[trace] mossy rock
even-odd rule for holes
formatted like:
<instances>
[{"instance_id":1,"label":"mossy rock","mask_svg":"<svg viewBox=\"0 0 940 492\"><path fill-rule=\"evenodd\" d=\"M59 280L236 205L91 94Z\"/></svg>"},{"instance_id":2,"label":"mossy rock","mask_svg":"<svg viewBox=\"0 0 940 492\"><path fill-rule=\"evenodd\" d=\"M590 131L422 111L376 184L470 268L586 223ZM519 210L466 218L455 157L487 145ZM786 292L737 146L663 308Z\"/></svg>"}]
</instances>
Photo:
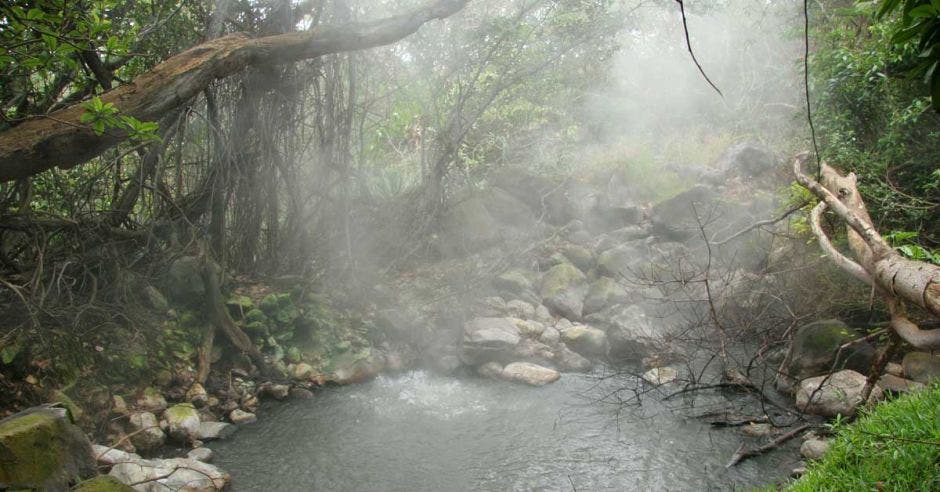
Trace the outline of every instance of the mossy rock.
<instances>
[{"instance_id":1,"label":"mossy rock","mask_svg":"<svg viewBox=\"0 0 940 492\"><path fill-rule=\"evenodd\" d=\"M528 272L524 270L516 268L504 272L493 280L494 287L502 291L513 294L520 294L532 289L533 285Z\"/></svg>"},{"instance_id":2,"label":"mossy rock","mask_svg":"<svg viewBox=\"0 0 940 492\"><path fill-rule=\"evenodd\" d=\"M836 361L836 352L840 346L863 336L860 332L835 319L812 322L799 328L794 335L791 345L787 374L797 382L807 378L827 374L832 370L837 371L845 369L851 369L863 374L868 374L876 350L867 342L859 342L843 350L838 361Z\"/></svg>"},{"instance_id":3,"label":"mossy rock","mask_svg":"<svg viewBox=\"0 0 940 492\"><path fill-rule=\"evenodd\" d=\"M52 409L38 408L25 411L0 421L0 488L35 488L43 490L63 490L70 483L93 476L97 473L90 443L80 429L68 422L62 412Z\"/></svg>"},{"instance_id":4,"label":"mossy rock","mask_svg":"<svg viewBox=\"0 0 940 492\"><path fill-rule=\"evenodd\" d=\"M73 492L134 492L133 488L121 482L115 477L108 475L101 475L80 483L73 489Z\"/></svg>"},{"instance_id":5,"label":"mossy rock","mask_svg":"<svg viewBox=\"0 0 940 492\"><path fill-rule=\"evenodd\" d=\"M268 332L266 323L262 321L253 321L249 322L246 322L244 326L246 332L250 335L257 335L266 336Z\"/></svg>"},{"instance_id":6,"label":"mossy rock","mask_svg":"<svg viewBox=\"0 0 940 492\"><path fill-rule=\"evenodd\" d=\"M573 288L579 287L585 283L586 279L585 275L576 267L570 263L565 262L552 267L545 275L542 280L540 294L543 299L548 299L560 295Z\"/></svg>"},{"instance_id":7,"label":"mossy rock","mask_svg":"<svg viewBox=\"0 0 940 492\"><path fill-rule=\"evenodd\" d=\"M264 323L268 322L268 317L261 309L255 308L246 312L244 319L246 323L250 323L257 322Z\"/></svg>"},{"instance_id":8,"label":"mossy rock","mask_svg":"<svg viewBox=\"0 0 940 492\"><path fill-rule=\"evenodd\" d=\"M272 293L267 295L259 302L258 306L264 313L268 314L272 314L276 312L279 306L278 297L276 294Z\"/></svg>"},{"instance_id":9,"label":"mossy rock","mask_svg":"<svg viewBox=\"0 0 940 492\"><path fill-rule=\"evenodd\" d=\"M562 254L575 266L585 273L589 271L594 267L595 259L591 251L583 246L571 244L567 246L562 250Z\"/></svg>"}]
</instances>

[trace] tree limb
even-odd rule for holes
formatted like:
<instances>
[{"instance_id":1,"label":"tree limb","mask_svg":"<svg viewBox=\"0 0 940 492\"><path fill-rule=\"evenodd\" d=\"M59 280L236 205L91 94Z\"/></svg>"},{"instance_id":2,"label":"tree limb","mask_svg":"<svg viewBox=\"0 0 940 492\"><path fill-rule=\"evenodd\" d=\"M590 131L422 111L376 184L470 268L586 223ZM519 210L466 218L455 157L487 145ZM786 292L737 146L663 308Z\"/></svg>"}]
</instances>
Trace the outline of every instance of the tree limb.
<instances>
[{"instance_id":1,"label":"tree limb","mask_svg":"<svg viewBox=\"0 0 940 492\"><path fill-rule=\"evenodd\" d=\"M287 33L252 39L243 33L230 34L195 46L166 60L127 84L107 92L100 97L106 103L113 103L122 114L146 121L156 120L194 97L214 80L224 78L251 66L268 66L293 62L339 52L364 49L392 43L413 33L430 20L445 18L459 11L470 0L437 0L432 3L403 14L378 20L317 27L308 31ZM127 138L126 132L111 130L99 136L79 120L85 110L79 103L44 116L29 120L0 133L0 182L31 176L54 167L67 169L84 163Z\"/></svg>"}]
</instances>

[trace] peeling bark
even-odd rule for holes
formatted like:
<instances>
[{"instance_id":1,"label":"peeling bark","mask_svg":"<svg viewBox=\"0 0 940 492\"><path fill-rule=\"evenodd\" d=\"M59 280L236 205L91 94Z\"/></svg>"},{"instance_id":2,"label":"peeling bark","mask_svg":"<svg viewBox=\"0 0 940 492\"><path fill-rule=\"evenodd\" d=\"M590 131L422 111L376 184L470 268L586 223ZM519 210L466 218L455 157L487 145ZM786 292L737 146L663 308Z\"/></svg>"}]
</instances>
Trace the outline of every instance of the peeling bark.
<instances>
[{"instance_id":1,"label":"peeling bark","mask_svg":"<svg viewBox=\"0 0 940 492\"><path fill-rule=\"evenodd\" d=\"M395 42L415 32L424 24L432 20L445 18L459 11L469 0L439 0L407 13L374 21L317 27L308 31L252 38L243 33L235 33L205 42L173 56L128 83L102 94L101 99L114 104L122 114L146 121L157 120L195 96L214 80L227 77L250 66L268 66L289 63L339 52L365 49ZM79 121L85 110L80 103L24 122L0 133L0 182L31 176L54 167L66 169L82 164L127 138L126 133L112 129L100 136Z\"/></svg>"},{"instance_id":2,"label":"peeling bark","mask_svg":"<svg viewBox=\"0 0 940 492\"><path fill-rule=\"evenodd\" d=\"M814 180L802 172L802 166L808 158L805 153L796 158L793 168L797 181L809 190L821 200L811 215L811 222L814 234L825 252L838 266L860 280L873 286L885 301L891 314L891 326L896 333L913 346L923 349L940 349L940 329L922 330L906 316L903 302L916 304L931 314L940 317L940 266L905 258L887 243L877 231L857 188L856 178L853 173L843 176L827 165L823 164L820 181ZM857 260L853 261L836 250L820 226L820 217L827 207L846 222L849 246Z\"/></svg>"}]
</instances>

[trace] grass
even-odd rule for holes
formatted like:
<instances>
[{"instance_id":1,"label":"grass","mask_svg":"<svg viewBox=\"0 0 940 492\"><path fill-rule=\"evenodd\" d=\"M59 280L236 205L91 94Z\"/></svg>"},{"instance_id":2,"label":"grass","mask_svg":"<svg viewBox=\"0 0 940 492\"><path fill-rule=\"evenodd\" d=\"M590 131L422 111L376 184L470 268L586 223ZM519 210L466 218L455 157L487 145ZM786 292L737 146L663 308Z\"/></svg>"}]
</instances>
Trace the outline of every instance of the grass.
<instances>
[{"instance_id":1,"label":"grass","mask_svg":"<svg viewBox=\"0 0 940 492\"><path fill-rule=\"evenodd\" d=\"M854 424L835 424L836 435L829 452L822 460L810 464L805 475L786 489L791 492L844 491L940 491L940 383L936 383L928 389L881 403L864 415Z\"/></svg>"}]
</instances>

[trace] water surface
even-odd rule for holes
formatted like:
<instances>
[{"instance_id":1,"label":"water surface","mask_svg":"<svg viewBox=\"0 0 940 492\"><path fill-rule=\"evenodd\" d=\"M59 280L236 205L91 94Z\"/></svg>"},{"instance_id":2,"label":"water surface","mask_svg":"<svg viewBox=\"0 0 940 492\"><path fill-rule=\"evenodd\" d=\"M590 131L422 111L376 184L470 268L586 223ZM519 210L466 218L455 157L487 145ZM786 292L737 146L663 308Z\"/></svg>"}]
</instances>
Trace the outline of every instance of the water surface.
<instances>
[{"instance_id":1,"label":"water surface","mask_svg":"<svg viewBox=\"0 0 940 492\"><path fill-rule=\"evenodd\" d=\"M233 490L297 491L302 490L381 491L540 490L710 490L745 489L769 483L784 476L796 460L795 452L782 452L742 463L729 471L724 465L742 441L738 431L712 428L698 419L686 418L691 409L676 410L647 395L641 406L622 407L619 413L592 400L609 390L612 382L598 383L595 378L566 374L556 383L538 388L487 380L446 378L419 371L394 376L383 376L369 383L323 390L314 399L266 405L259 422L245 427L230 440L214 444L216 463L233 475ZM713 405L727 405L721 397L697 401L693 412L705 412Z\"/></svg>"}]
</instances>

